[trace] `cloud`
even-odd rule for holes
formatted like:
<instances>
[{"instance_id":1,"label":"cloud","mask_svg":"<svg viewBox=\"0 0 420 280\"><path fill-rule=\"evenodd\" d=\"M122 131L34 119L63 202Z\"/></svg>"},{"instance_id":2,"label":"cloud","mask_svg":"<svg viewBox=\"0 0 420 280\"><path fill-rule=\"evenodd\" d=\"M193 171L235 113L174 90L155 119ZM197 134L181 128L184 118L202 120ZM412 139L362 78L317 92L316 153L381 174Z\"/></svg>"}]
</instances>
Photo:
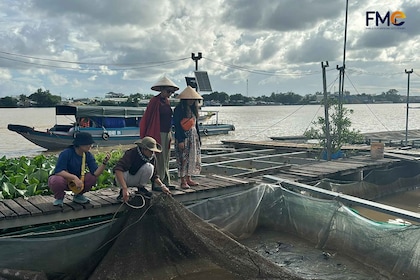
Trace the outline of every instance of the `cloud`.
<instances>
[{"instance_id":1,"label":"cloud","mask_svg":"<svg viewBox=\"0 0 420 280\"><path fill-rule=\"evenodd\" d=\"M0 1L0 41L0 75L8 74L11 78L3 80L0 86L0 95L12 95L18 90L20 95L25 88L47 88L51 93L60 92L77 97L86 96L101 96L110 91L151 93L150 86L165 73L182 87L185 83L185 76L193 75L195 63L191 58L191 53L202 52L203 58L198 61L198 69L208 71L213 89L231 94L245 92L245 83L249 80L249 88L258 88L249 92L268 93L282 91L293 91L299 94L312 94L320 89L320 61L330 61L329 79L334 80L337 72L331 68L341 64L343 59L345 2L332 0L293 0L275 1L231 0L227 1L159 0L92 1L36 0L10 1ZM384 86L398 85L404 77L396 76L391 73L404 71L406 67L420 69L419 46L420 0L406 1L402 0L349 1L348 27L346 50L346 66L355 88L366 88L368 93L382 90ZM375 10L382 12L398 10L404 11L407 17L403 29L389 30L366 29L366 11ZM390 75L385 84L380 77ZM413 94L420 94L420 89L413 89Z\"/></svg>"}]
</instances>

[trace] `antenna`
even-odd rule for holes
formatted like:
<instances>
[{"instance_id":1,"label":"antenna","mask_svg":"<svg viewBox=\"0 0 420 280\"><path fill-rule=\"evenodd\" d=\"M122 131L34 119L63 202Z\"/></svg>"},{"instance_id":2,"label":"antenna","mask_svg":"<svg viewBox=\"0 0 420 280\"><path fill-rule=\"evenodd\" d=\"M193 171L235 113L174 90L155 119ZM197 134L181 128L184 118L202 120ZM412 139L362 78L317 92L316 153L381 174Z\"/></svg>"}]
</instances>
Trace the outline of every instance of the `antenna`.
<instances>
[{"instance_id":1,"label":"antenna","mask_svg":"<svg viewBox=\"0 0 420 280\"><path fill-rule=\"evenodd\" d=\"M408 122L409 104L409 94L410 78L410 74L413 73L413 69L409 70L409 71L405 69L405 73L408 74L407 94L406 107L406 122L405 139L405 146L409 145L408 144Z\"/></svg>"}]
</instances>

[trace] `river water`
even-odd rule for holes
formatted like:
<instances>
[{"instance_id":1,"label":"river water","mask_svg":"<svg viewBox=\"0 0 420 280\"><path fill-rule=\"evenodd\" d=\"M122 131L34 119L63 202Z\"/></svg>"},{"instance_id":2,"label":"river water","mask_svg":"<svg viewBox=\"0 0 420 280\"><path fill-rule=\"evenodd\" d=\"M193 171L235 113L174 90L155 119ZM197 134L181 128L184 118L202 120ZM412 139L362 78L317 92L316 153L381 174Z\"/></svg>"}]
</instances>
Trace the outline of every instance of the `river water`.
<instances>
[{"instance_id":1,"label":"river water","mask_svg":"<svg viewBox=\"0 0 420 280\"><path fill-rule=\"evenodd\" d=\"M213 110L218 111L218 120L234 124L236 129L227 135L203 137L203 145L220 143L221 140L231 140L235 139L246 140L270 140L270 137L279 136L301 135L310 127L312 122L319 116L323 116L324 110L322 106L316 105L294 106L248 106L204 107L203 110ZM7 124L18 124L30 126L44 131L56 123L55 108L13 108L11 109L0 109L0 156L13 157L24 155L36 155L46 150L31 143L18 134L7 129ZM350 117L353 128L365 132L405 130L406 126L406 104L357 104L344 106L355 111ZM420 104L410 104L408 123L408 129L420 129L420 109ZM57 122L63 124L75 121L59 115Z\"/></svg>"},{"instance_id":2,"label":"river water","mask_svg":"<svg viewBox=\"0 0 420 280\"><path fill-rule=\"evenodd\" d=\"M297 106L249 106L227 107L206 107L202 110L218 111L218 120L234 124L236 129L227 135L203 137L203 145L218 144L222 140L270 140L270 137L281 136L301 135L311 126L311 122L315 121L318 116L323 116L324 110L322 106L316 105L311 105ZM21 156L30 156L44 153L45 149L37 146L28 141L18 134L7 129L7 124L18 124L30 126L41 130L45 130L51 127L56 123L66 124L75 121L61 116L56 121L55 108L14 108L10 109L0 109L0 157L5 156L9 158ZM363 132L405 130L407 113L406 104L373 104L366 105L358 104L356 105L345 105L346 108L353 109L354 113L350 116L352 127ZM416 190L402 194L396 194L393 199L384 198L384 202L401 208L401 202L412 211L419 212L418 199L420 192ZM345 276L336 269L330 270L328 275L324 275L323 279L357 279L384 279L375 277L370 278L360 274L363 268L356 265L353 271ZM420 110L416 109L420 104L411 104L408 116L408 129L420 129ZM251 248L257 245L252 241L248 241ZM389 218L377 215L378 220ZM313 272L306 276L316 276ZM345 268L352 267L350 263ZM318 250L313 254L319 254ZM321 279L315 277L312 279Z\"/></svg>"}]
</instances>

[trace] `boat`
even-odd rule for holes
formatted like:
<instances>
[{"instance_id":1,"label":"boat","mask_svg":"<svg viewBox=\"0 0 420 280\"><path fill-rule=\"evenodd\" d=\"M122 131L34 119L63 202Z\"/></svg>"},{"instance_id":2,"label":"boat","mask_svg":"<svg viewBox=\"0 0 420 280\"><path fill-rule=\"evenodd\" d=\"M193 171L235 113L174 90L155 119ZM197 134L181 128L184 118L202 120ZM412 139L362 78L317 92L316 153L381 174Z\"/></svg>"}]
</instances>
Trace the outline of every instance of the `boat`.
<instances>
[{"instance_id":1,"label":"boat","mask_svg":"<svg viewBox=\"0 0 420 280\"><path fill-rule=\"evenodd\" d=\"M44 131L38 130L32 127L18 124L9 124L8 129L17 133L33 143L48 150L61 150L71 145L73 141L75 133L80 132L87 132L91 134L95 142L95 145L103 147L121 145L129 145L139 138L139 122L145 110L144 107L95 106L57 105L55 108L56 119L53 127ZM230 124L219 123L217 116L215 121L208 122L204 119L199 125L200 134L206 136L211 135L226 134L230 131L234 131L234 126ZM65 116L66 120L70 119L72 123L63 124L58 122L58 116Z\"/></svg>"},{"instance_id":2,"label":"boat","mask_svg":"<svg viewBox=\"0 0 420 280\"><path fill-rule=\"evenodd\" d=\"M113 214L100 217L90 217L89 219L69 221L35 226L5 234L0 234L0 254L2 273L5 269L20 272L42 272L50 279L61 279L65 276L70 277L67 279L87 279L88 274L107 252L110 246L110 242L120 231L125 222L125 218L121 217L115 218ZM16 276L16 279L30 279ZM11 278L3 278L1 274L0 279L13 279ZM39 279L34 277L32 279Z\"/></svg>"},{"instance_id":3,"label":"boat","mask_svg":"<svg viewBox=\"0 0 420 280\"><path fill-rule=\"evenodd\" d=\"M235 127L233 124L221 121L219 119L218 111L214 111L200 110L199 113L199 118L198 118L200 134L202 136L210 136L214 135L227 134L232 131L235 131Z\"/></svg>"}]
</instances>

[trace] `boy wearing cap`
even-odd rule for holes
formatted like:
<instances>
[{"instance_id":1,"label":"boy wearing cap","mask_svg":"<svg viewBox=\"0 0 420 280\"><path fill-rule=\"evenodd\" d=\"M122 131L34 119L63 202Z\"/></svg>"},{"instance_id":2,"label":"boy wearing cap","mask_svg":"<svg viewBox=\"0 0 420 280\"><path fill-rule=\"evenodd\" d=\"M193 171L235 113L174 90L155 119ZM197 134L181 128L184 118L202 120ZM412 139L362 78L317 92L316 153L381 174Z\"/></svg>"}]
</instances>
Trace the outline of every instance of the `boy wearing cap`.
<instances>
[{"instance_id":1,"label":"boy wearing cap","mask_svg":"<svg viewBox=\"0 0 420 280\"><path fill-rule=\"evenodd\" d=\"M176 188L170 184L169 164L170 156L170 148L172 136L172 116L173 112L169 102L169 98L175 91L179 90L179 87L164 75L156 84L151 87L152 90L161 92L150 100L145 112L142 117L140 123L140 138L147 136L154 138L162 147L162 151L156 155L156 160L157 171L160 178L165 185L172 189ZM160 188L154 184L152 184L152 189L160 192Z\"/></svg>"},{"instance_id":2,"label":"boy wearing cap","mask_svg":"<svg viewBox=\"0 0 420 280\"><path fill-rule=\"evenodd\" d=\"M117 199L125 202L129 200L128 187L137 187L139 192L143 194L147 197L151 197L152 194L144 187L150 179L153 184L159 186L164 193L170 194L170 192L166 185L162 183L155 167L156 161L155 152L159 154L162 150L161 146L156 141L154 138L147 136L135 142L136 146L126 151L121 159L115 164L114 171L117 185L121 188L120 193Z\"/></svg>"},{"instance_id":3,"label":"boy wearing cap","mask_svg":"<svg viewBox=\"0 0 420 280\"><path fill-rule=\"evenodd\" d=\"M98 166L95 159L90 150L94 142L91 135L86 132L79 132L76 135L72 145L61 152L59 156L54 170L54 174L49 177L48 182L48 186L54 194L55 201L54 201L53 205L62 207L66 189L70 190L70 182L77 191L76 192L73 198L74 202L82 204L88 203L90 200L82 194L89 191L96 184L97 178L103 172L110 157L109 153L105 158L102 165ZM84 173L86 166L89 172Z\"/></svg>"}]
</instances>

